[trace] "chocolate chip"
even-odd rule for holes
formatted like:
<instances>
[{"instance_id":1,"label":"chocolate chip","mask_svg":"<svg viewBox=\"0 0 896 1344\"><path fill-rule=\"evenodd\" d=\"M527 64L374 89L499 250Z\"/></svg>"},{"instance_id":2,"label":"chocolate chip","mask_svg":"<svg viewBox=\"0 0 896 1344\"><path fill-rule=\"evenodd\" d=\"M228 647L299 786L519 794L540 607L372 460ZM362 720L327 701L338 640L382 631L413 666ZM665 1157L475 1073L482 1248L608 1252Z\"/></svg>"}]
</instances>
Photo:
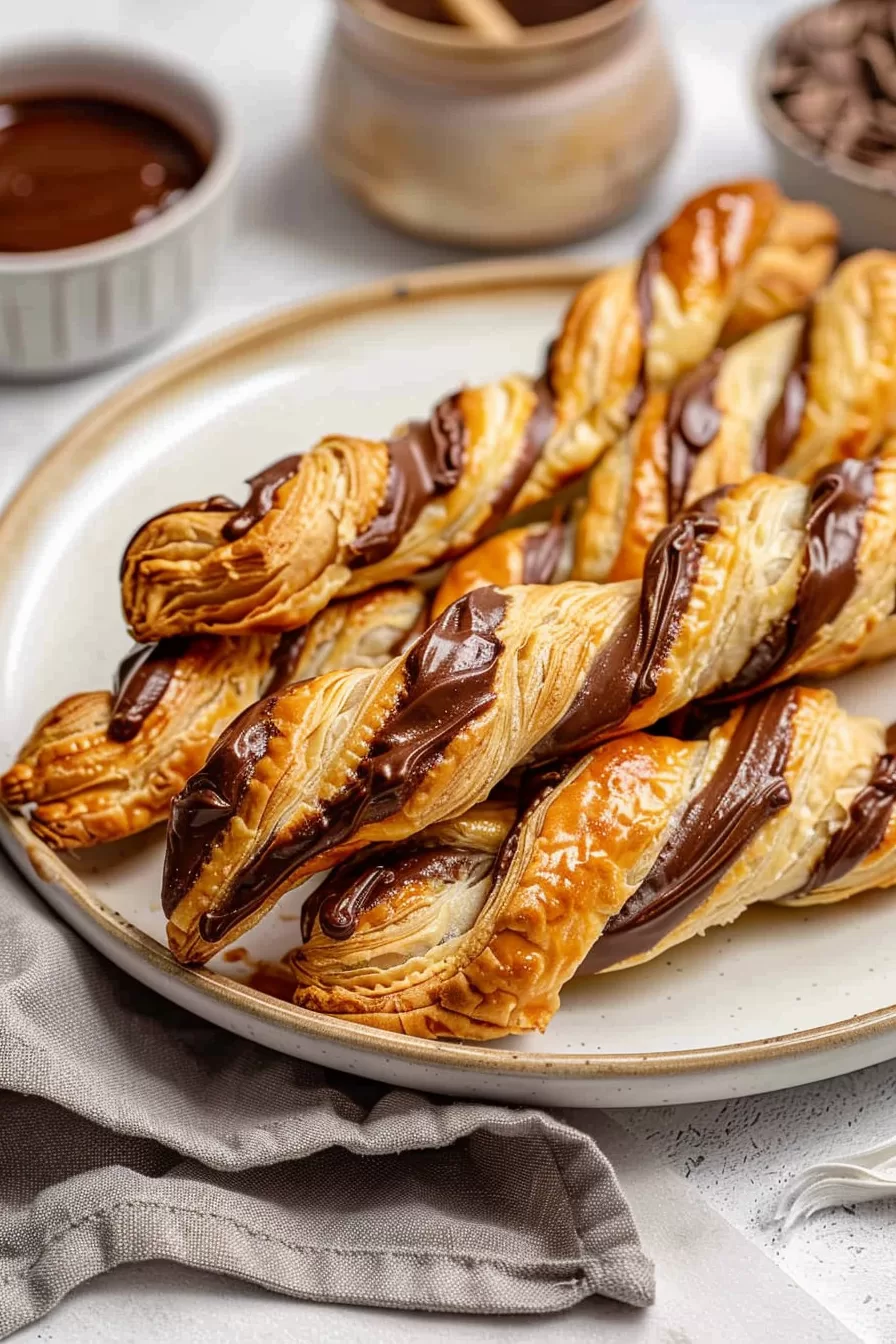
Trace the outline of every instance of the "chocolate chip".
<instances>
[{"instance_id":1,"label":"chocolate chip","mask_svg":"<svg viewBox=\"0 0 896 1344\"><path fill-rule=\"evenodd\" d=\"M782 104L785 111L798 127L813 139L825 143L846 103L846 96L842 90L830 86L813 77L797 92L786 98Z\"/></svg>"},{"instance_id":2,"label":"chocolate chip","mask_svg":"<svg viewBox=\"0 0 896 1344\"><path fill-rule=\"evenodd\" d=\"M794 92L800 88L809 76L809 72L807 68L789 60L782 58L771 71L769 82L769 91L776 96Z\"/></svg>"},{"instance_id":3,"label":"chocolate chip","mask_svg":"<svg viewBox=\"0 0 896 1344\"><path fill-rule=\"evenodd\" d=\"M823 49L830 48L842 49L853 45L862 34L865 24L864 7L860 5L839 4L826 8L818 9L804 16L800 24L801 35L810 46Z\"/></svg>"},{"instance_id":4,"label":"chocolate chip","mask_svg":"<svg viewBox=\"0 0 896 1344\"><path fill-rule=\"evenodd\" d=\"M896 101L896 51L889 40L872 32L866 32L862 38L858 48L859 56L866 64L866 69L870 70L877 88L870 91L874 94Z\"/></svg>"},{"instance_id":5,"label":"chocolate chip","mask_svg":"<svg viewBox=\"0 0 896 1344\"><path fill-rule=\"evenodd\" d=\"M831 155L852 157L857 162L891 172L896 144L896 0L840 0L799 17L780 33L768 89L783 111L807 137Z\"/></svg>"},{"instance_id":6,"label":"chocolate chip","mask_svg":"<svg viewBox=\"0 0 896 1344\"><path fill-rule=\"evenodd\" d=\"M812 63L816 73L836 84L859 85L862 80L863 74L859 54L853 49L829 49L819 51L814 55Z\"/></svg>"},{"instance_id":7,"label":"chocolate chip","mask_svg":"<svg viewBox=\"0 0 896 1344\"><path fill-rule=\"evenodd\" d=\"M827 149L832 153L843 155L848 157L867 132L871 124L871 108L866 99L854 92L846 101L845 105L837 118L827 141Z\"/></svg>"}]
</instances>

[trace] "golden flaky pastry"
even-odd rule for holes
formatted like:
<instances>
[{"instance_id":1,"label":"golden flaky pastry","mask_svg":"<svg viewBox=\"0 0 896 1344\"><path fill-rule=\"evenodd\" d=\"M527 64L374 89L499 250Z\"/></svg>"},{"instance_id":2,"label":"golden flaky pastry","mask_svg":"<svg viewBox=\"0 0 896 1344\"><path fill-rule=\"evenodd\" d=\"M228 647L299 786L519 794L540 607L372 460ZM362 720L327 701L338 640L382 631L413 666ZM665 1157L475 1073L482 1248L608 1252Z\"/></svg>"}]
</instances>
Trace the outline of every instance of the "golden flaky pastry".
<instances>
[{"instance_id":1,"label":"golden flaky pastry","mask_svg":"<svg viewBox=\"0 0 896 1344\"><path fill-rule=\"evenodd\" d=\"M807 319L789 317L764 328L725 351L717 350L670 389L653 390L633 427L612 446L591 475L587 503L578 521L573 576L601 582L640 576L648 547L661 528L692 502L722 485L738 483L758 471L770 471L807 481L823 464L872 452L896 425L896 254L869 251L845 262L816 300Z\"/></svg>"},{"instance_id":2,"label":"golden flaky pastry","mask_svg":"<svg viewBox=\"0 0 896 1344\"><path fill-rule=\"evenodd\" d=\"M202 961L257 920L298 880L372 843L394 843L475 806L518 764L576 756L605 738L648 725L699 697L740 695L799 674L831 674L859 660L863 643L893 610L896 593L896 440L871 460L848 460L823 472L812 486L762 474L707 501L663 530L649 554L643 581L604 585L577 583L477 589L446 609L405 655L377 671L353 670L319 677L261 701L237 720L172 806L163 894L172 950L184 961Z\"/></svg>"},{"instance_id":3,"label":"golden flaky pastry","mask_svg":"<svg viewBox=\"0 0 896 1344\"><path fill-rule=\"evenodd\" d=\"M30 822L32 830L55 848L76 848L122 839L167 818L171 800L202 765L218 734L265 690L279 688L295 680L346 667L378 668L397 654L425 623L427 599L411 585L394 586L335 604L304 629L278 636L175 638L133 650L119 670L115 692L92 692L70 696L41 718L15 764L0 780L0 798L10 809L36 803Z\"/></svg>"},{"instance_id":4,"label":"golden flaky pastry","mask_svg":"<svg viewBox=\"0 0 896 1344\"><path fill-rule=\"evenodd\" d=\"M562 485L587 471L630 425L649 387L666 387L709 354L730 322L739 330L805 307L833 265L837 229L827 210L789 202L767 181L718 186L689 202L637 261L604 271L579 292L551 349L548 369L539 377L510 376L481 387L464 389L440 402L429 419L404 425L386 442L331 435L305 455L285 458L250 480L250 499L242 508L222 496L170 509L143 525L126 549L122 573L123 610L137 640L189 633L227 634L289 629L303 624L335 598L405 578L468 549L509 515L552 496Z\"/></svg>"},{"instance_id":5,"label":"golden flaky pastry","mask_svg":"<svg viewBox=\"0 0 896 1344\"><path fill-rule=\"evenodd\" d=\"M845 262L816 301L807 320L792 316L770 325L725 351L717 350L670 389L652 389L632 427L609 450L591 474L587 501L567 530L552 577L546 577L549 566L524 563L528 554L538 555L544 525L532 524L488 539L453 563L445 577L433 608L436 612L477 585L576 578L600 582L640 577L647 552L655 536L679 511L723 485L737 483L763 469L806 480L824 464L871 453L893 428L896 417L896 254L870 251ZM538 576L526 579L527 568Z\"/></svg>"},{"instance_id":6,"label":"golden flaky pastry","mask_svg":"<svg viewBox=\"0 0 896 1344\"><path fill-rule=\"evenodd\" d=\"M828 692L789 687L772 691L737 710L703 742L637 733L600 746L525 809L501 845L490 831L446 838L433 832L397 848L371 851L335 870L305 904L302 946L293 955L298 1005L353 1021L411 1035L483 1040L546 1027L559 1005L560 988L575 973L618 970L640 963L713 926L730 923L757 900L801 905L835 901L896 881L896 758L886 752L884 730L875 721L847 716Z\"/></svg>"}]
</instances>

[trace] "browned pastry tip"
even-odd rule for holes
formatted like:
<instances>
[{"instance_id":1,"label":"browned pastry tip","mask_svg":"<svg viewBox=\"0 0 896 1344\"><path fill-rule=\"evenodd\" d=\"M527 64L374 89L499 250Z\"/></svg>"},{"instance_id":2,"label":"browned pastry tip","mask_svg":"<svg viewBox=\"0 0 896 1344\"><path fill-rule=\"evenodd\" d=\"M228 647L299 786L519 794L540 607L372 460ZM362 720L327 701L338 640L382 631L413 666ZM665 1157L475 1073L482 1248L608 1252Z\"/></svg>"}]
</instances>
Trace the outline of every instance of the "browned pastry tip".
<instances>
[{"instance_id":1,"label":"browned pastry tip","mask_svg":"<svg viewBox=\"0 0 896 1344\"><path fill-rule=\"evenodd\" d=\"M268 700L223 735L204 770L186 786L173 808L163 897L172 949L184 961L203 961L257 920L297 881L372 843L396 843L475 806L518 764L572 758L606 738L644 727L703 696L737 697L801 674L831 674L861 658L863 644L888 617L896 599L896 441L872 460L849 460L822 474L813 486L761 475L706 501L665 529L650 551L643 582L476 589L446 609L404 656L378 671L357 670L304 683Z\"/></svg>"},{"instance_id":2,"label":"browned pastry tip","mask_svg":"<svg viewBox=\"0 0 896 1344\"><path fill-rule=\"evenodd\" d=\"M638 733L601 745L523 813L501 846L444 841L436 832L393 849L373 850L336 869L306 903L302 945L292 956L299 1006L408 1035L484 1040L545 1027L559 1006L560 988L576 973L624 969L660 955L678 943L733 920L757 900L799 905L835 901L896 880L896 759L888 753L880 723L846 715L829 692L789 687L770 692L731 714L705 740L687 741Z\"/></svg>"},{"instance_id":3,"label":"browned pastry tip","mask_svg":"<svg viewBox=\"0 0 896 1344\"><path fill-rule=\"evenodd\" d=\"M788 315L804 311L832 271L837 259L839 240L839 227L835 216L820 204L787 200L782 203L761 247L757 249L750 261L739 298L723 329L719 342L722 347L730 345L759 329Z\"/></svg>"},{"instance_id":4,"label":"browned pastry tip","mask_svg":"<svg viewBox=\"0 0 896 1344\"><path fill-rule=\"evenodd\" d=\"M114 693L92 692L68 697L41 719L13 765L0 780L0 798L11 809L37 804L29 822L36 834L57 848L75 848L125 838L167 818L170 801L201 766L222 728L266 690L279 689L293 681L346 667L380 667L403 650L425 626L428 603L424 593L403 583L334 603L305 628L276 636L174 638L153 646L138 646L121 664Z\"/></svg>"},{"instance_id":5,"label":"browned pastry tip","mask_svg":"<svg viewBox=\"0 0 896 1344\"><path fill-rule=\"evenodd\" d=\"M824 279L822 257L831 226L824 212L809 212L801 228L785 228L781 218L793 208L770 182L725 183L694 198L648 248L641 262L607 269L582 288L569 310L545 372L537 378L512 376L444 398L426 420L405 424L386 442L330 436L304 457L290 456L251 479L249 500L242 509L221 498L171 509L145 524L127 547L122 570L122 599L127 620L139 640L199 632L223 634L292 629L307 622L338 595L351 595L408 577L472 547L506 517L552 496L591 467L629 426L649 387L666 387L712 351L742 300L756 318L758 288L770 289L770 263L759 264L765 247L774 249L776 267L793 270L790 287L779 283L770 311L805 305L812 276Z\"/></svg>"},{"instance_id":6,"label":"browned pastry tip","mask_svg":"<svg viewBox=\"0 0 896 1344\"><path fill-rule=\"evenodd\" d=\"M37 804L29 819L32 831L55 848L76 848L122 839L167 818L170 800L202 764L213 740L239 710L257 696L268 673L272 640L254 636L236 640L210 638L177 639L134 650L121 664L114 692L89 692L68 697L40 720L11 768L0 780L0 795L7 806L17 808Z\"/></svg>"}]
</instances>

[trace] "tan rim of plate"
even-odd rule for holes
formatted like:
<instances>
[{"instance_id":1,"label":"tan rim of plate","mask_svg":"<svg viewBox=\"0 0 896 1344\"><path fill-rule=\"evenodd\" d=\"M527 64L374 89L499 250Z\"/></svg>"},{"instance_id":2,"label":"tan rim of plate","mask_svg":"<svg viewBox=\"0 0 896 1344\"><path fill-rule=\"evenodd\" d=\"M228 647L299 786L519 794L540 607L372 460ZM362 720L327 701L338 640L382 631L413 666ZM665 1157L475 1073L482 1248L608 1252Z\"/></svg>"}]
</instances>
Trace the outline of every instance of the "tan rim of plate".
<instances>
[{"instance_id":1,"label":"tan rim of plate","mask_svg":"<svg viewBox=\"0 0 896 1344\"><path fill-rule=\"evenodd\" d=\"M823 1026L783 1036L695 1050L640 1054L533 1054L407 1037L321 1015L278 1001L207 969L191 969L178 964L165 947L124 920L94 895L50 848L31 834L24 821L0 809L0 815L18 848L25 852L38 878L64 890L104 933L170 978L194 987L210 998L276 1026L299 1031L303 1035L380 1055L434 1066L518 1076L548 1076L571 1079L671 1075L721 1069L814 1052L868 1038L896 1026L896 1005ZM595 274L595 265L580 261L550 260L485 262L443 267L380 281L300 305L241 326L173 358L141 376L88 413L37 465L0 515L0 549L9 572L26 539L33 510L65 490L69 478L97 457L113 436L142 409L213 372L224 362L257 356L267 344L360 314L415 302L511 290L571 288Z\"/></svg>"}]
</instances>

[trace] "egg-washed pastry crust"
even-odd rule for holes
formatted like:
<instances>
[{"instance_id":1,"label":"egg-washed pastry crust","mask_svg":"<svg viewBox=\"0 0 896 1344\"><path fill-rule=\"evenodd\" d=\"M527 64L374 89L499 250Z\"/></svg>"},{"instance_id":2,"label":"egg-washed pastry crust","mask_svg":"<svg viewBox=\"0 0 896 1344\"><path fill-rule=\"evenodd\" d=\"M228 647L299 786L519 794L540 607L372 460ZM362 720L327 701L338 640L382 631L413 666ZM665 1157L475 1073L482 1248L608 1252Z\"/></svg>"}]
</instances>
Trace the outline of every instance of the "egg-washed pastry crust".
<instances>
[{"instance_id":1,"label":"egg-washed pastry crust","mask_svg":"<svg viewBox=\"0 0 896 1344\"><path fill-rule=\"evenodd\" d=\"M292 956L298 1005L371 1026L418 1036L483 1040L545 1028L558 1007L560 989L574 974L615 971L639 964L714 926L731 922L757 900L802 905L837 901L896 880L896 757L888 753L881 724L845 714L830 692L789 686L774 690L736 710L704 740L687 741L638 733L599 746L511 823L506 817L484 832L427 833L402 849L373 850L335 870L306 905L305 942Z\"/></svg>"},{"instance_id":2,"label":"egg-washed pastry crust","mask_svg":"<svg viewBox=\"0 0 896 1344\"><path fill-rule=\"evenodd\" d=\"M135 649L119 670L117 690L70 695L41 718L12 767L0 779L0 799L13 810L34 804L29 820L32 831L54 848L73 849L123 839L167 819L171 801L203 764L219 733L262 693L343 666L378 668L402 650L426 624L427 598L410 584L395 585L333 604L306 627L280 636L178 637Z\"/></svg>"},{"instance_id":3,"label":"egg-washed pastry crust","mask_svg":"<svg viewBox=\"0 0 896 1344\"><path fill-rule=\"evenodd\" d=\"M891 615L896 595L896 447L895 440L869 460L851 459L823 471L812 485L760 474L703 502L660 533L648 557L643 583L539 585L477 589L447 608L405 655L376 671L359 669L329 674L271 696L238 719L173 804L163 894L172 950L183 961L203 961L258 920L290 886L370 844L397 842L483 802L498 782L519 764L573 758L605 739L644 727L700 698L734 699L799 675L831 675L861 660L863 645Z\"/></svg>"},{"instance_id":4,"label":"egg-washed pastry crust","mask_svg":"<svg viewBox=\"0 0 896 1344\"><path fill-rule=\"evenodd\" d=\"M690 201L636 262L607 269L578 293L539 377L511 376L446 397L427 420L407 423L386 442L331 435L306 454L286 457L251 479L249 501L242 507L221 496L169 509L143 525L127 547L122 568L122 599L127 622L140 642L185 633L229 634L290 629L305 624L333 599L411 576L469 548L508 516L546 499L587 470L629 429L650 389L665 389L711 353L719 341L805 308L833 265L837 233L833 217L819 206L789 202L773 184L761 180L716 186Z\"/></svg>"}]
</instances>

